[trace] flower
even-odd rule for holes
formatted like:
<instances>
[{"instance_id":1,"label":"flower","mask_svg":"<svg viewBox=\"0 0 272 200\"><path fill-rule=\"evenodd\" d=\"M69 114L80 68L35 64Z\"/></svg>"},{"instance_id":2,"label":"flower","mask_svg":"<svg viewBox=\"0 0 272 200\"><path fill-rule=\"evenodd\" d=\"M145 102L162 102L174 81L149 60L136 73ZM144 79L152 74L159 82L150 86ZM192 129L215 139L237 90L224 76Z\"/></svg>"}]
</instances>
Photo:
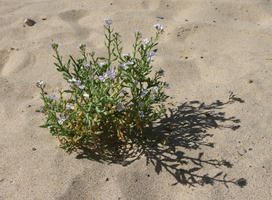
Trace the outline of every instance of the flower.
<instances>
[{"instance_id":1,"label":"flower","mask_svg":"<svg viewBox=\"0 0 272 200\"><path fill-rule=\"evenodd\" d=\"M152 57L158 54L154 51L152 51L148 53L147 58L148 60L152 60Z\"/></svg>"},{"instance_id":2,"label":"flower","mask_svg":"<svg viewBox=\"0 0 272 200\"><path fill-rule=\"evenodd\" d=\"M89 98L89 94L85 93L82 95L87 98Z\"/></svg>"},{"instance_id":3,"label":"flower","mask_svg":"<svg viewBox=\"0 0 272 200\"><path fill-rule=\"evenodd\" d=\"M96 72L95 72L89 77L92 78L95 76Z\"/></svg>"},{"instance_id":4,"label":"flower","mask_svg":"<svg viewBox=\"0 0 272 200\"><path fill-rule=\"evenodd\" d=\"M153 88L154 91L157 95L158 91L158 87L156 86L154 87Z\"/></svg>"},{"instance_id":5,"label":"flower","mask_svg":"<svg viewBox=\"0 0 272 200\"><path fill-rule=\"evenodd\" d=\"M44 81L40 80L39 81L38 80L36 84L38 88L39 87L45 86L45 85Z\"/></svg>"},{"instance_id":6,"label":"flower","mask_svg":"<svg viewBox=\"0 0 272 200\"><path fill-rule=\"evenodd\" d=\"M112 20L111 20L108 18L107 18L103 20L105 21L104 22L107 24L105 25L108 29L112 24Z\"/></svg>"},{"instance_id":7,"label":"flower","mask_svg":"<svg viewBox=\"0 0 272 200\"><path fill-rule=\"evenodd\" d=\"M125 109L123 103L121 102L120 101L117 105L117 110L119 111L123 111Z\"/></svg>"},{"instance_id":8,"label":"flower","mask_svg":"<svg viewBox=\"0 0 272 200\"><path fill-rule=\"evenodd\" d=\"M99 65L101 67L107 64L104 62L100 62Z\"/></svg>"},{"instance_id":9,"label":"flower","mask_svg":"<svg viewBox=\"0 0 272 200\"><path fill-rule=\"evenodd\" d=\"M170 88L170 84L166 82L165 81L164 85L166 89L169 89Z\"/></svg>"},{"instance_id":10,"label":"flower","mask_svg":"<svg viewBox=\"0 0 272 200\"><path fill-rule=\"evenodd\" d=\"M85 87L84 85L80 85L79 87L82 91Z\"/></svg>"},{"instance_id":11,"label":"flower","mask_svg":"<svg viewBox=\"0 0 272 200\"><path fill-rule=\"evenodd\" d=\"M58 124L61 125L63 124L66 119L65 117L61 117L58 121Z\"/></svg>"},{"instance_id":12,"label":"flower","mask_svg":"<svg viewBox=\"0 0 272 200\"><path fill-rule=\"evenodd\" d=\"M70 79L68 79L68 82L74 82L78 87L81 83L81 81L79 80L77 80L74 78Z\"/></svg>"},{"instance_id":13,"label":"flower","mask_svg":"<svg viewBox=\"0 0 272 200\"><path fill-rule=\"evenodd\" d=\"M139 106L142 107L144 107L145 103L143 102L139 102Z\"/></svg>"},{"instance_id":14,"label":"flower","mask_svg":"<svg viewBox=\"0 0 272 200\"><path fill-rule=\"evenodd\" d=\"M139 111L138 114L140 118L143 118L144 116L144 112L143 111Z\"/></svg>"},{"instance_id":15,"label":"flower","mask_svg":"<svg viewBox=\"0 0 272 200\"><path fill-rule=\"evenodd\" d=\"M141 97L143 97L148 94L149 91L145 89L146 90L143 90L142 94L141 92Z\"/></svg>"},{"instance_id":16,"label":"flower","mask_svg":"<svg viewBox=\"0 0 272 200\"><path fill-rule=\"evenodd\" d=\"M163 26L160 24L155 24L154 27L155 29L161 32L163 31Z\"/></svg>"},{"instance_id":17,"label":"flower","mask_svg":"<svg viewBox=\"0 0 272 200\"><path fill-rule=\"evenodd\" d=\"M151 96L152 101L153 100L155 100L155 98L156 98L154 94Z\"/></svg>"},{"instance_id":18,"label":"flower","mask_svg":"<svg viewBox=\"0 0 272 200\"><path fill-rule=\"evenodd\" d=\"M74 105L72 104L67 104L66 107L66 109L70 110L74 110Z\"/></svg>"},{"instance_id":19,"label":"flower","mask_svg":"<svg viewBox=\"0 0 272 200\"><path fill-rule=\"evenodd\" d=\"M107 71L103 74L103 77L105 80L109 78L113 78L114 80L116 73L117 72L113 69L111 69Z\"/></svg>"},{"instance_id":20,"label":"flower","mask_svg":"<svg viewBox=\"0 0 272 200\"><path fill-rule=\"evenodd\" d=\"M97 77L103 82L105 82L106 79L102 76Z\"/></svg>"},{"instance_id":21,"label":"flower","mask_svg":"<svg viewBox=\"0 0 272 200\"><path fill-rule=\"evenodd\" d=\"M150 42L148 38L143 39L142 41L145 45L149 43Z\"/></svg>"},{"instance_id":22,"label":"flower","mask_svg":"<svg viewBox=\"0 0 272 200\"><path fill-rule=\"evenodd\" d=\"M57 98L56 95L51 95L47 98L52 99L56 99Z\"/></svg>"}]
</instances>

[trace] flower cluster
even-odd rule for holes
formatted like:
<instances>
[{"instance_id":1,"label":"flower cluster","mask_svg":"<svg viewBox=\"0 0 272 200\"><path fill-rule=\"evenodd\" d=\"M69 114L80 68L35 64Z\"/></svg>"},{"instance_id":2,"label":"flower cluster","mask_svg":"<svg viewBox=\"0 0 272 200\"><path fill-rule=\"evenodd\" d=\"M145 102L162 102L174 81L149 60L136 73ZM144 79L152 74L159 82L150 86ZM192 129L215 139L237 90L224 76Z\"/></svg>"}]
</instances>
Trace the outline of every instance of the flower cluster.
<instances>
[{"instance_id":1,"label":"flower cluster","mask_svg":"<svg viewBox=\"0 0 272 200\"><path fill-rule=\"evenodd\" d=\"M72 55L66 63L59 54L59 43L52 44L52 47L55 52L56 64L57 70L62 73L64 78L69 86L67 90L58 89L59 94L47 95L45 81L38 81L36 85L41 89L41 97L44 103L43 108L37 111L46 115L46 123L41 127L47 127L53 135L57 136L63 148L71 150L81 147L89 147L100 152L105 153L104 149L108 146L108 143L114 141L125 142L142 133L142 130L150 123L160 118L166 110L163 102L169 97L164 93L164 89L168 87L168 84L160 80L164 73L162 69L156 71L154 76L151 75L152 69L151 63L157 54L157 47L159 36L163 31L163 27L158 24L154 25L156 33L154 37L142 39L143 34L138 31L135 32L135 40L132 53L123 53L119 33L113 31L112 20L105 18L104 23L106 39L105 44L108 51L106 57L96 57L94 52L87 53L87 47L84 43L78 46L83 57L75 59Z\"/></svg>"}]
</instances>

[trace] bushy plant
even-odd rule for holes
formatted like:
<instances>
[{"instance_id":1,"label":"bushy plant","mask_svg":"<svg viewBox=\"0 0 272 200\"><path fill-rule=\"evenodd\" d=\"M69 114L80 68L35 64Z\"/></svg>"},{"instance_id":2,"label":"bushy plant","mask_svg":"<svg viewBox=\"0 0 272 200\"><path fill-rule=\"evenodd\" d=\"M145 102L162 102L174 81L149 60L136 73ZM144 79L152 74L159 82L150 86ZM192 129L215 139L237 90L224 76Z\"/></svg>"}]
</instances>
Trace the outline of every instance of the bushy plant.
<instances>
[{"instance_id":1,"label":"bushy plant","mask_svg":"<svg viewBox=\"0 0 272 200\"><path fill-rule=\"evenodd\" d=\"M38 81L37 85L41 90L41 95L44 105L39 111L46 115L46 122L40 127L46 127L50 129L51 134L58 137L62 148L69 150L74 150L81 147L86 147L100 153L104 154L108 146L117 142L124 144L134 137L141 134L143 129L150 123L155 121L161 117L165 111L165 106L163 103L168 97L164 92L164 88L168 87L167 83L160 80L164 73L162 69L158 70L151 75L153 58L157 53L156 47L158 43L159 36L163 31L163 27L158 24L154 25L156 32L154 37L142 39L142 34L136 30L135 35L135 41L133 45L133 53L123 55L119 33L113 31L112 20L106 19L104 27L105 29L105 45L107 49L107 57L96 57L95 52L87 53L86 44L80 44L79 47L82 57L77 59L72 56L65 63L59 53L59 44L53 42L52 47L55 53L56 65L57 70L63 74L63 77L69 85L68 89L59 89L59 94L48 96L46 90L46 86L43 81Z\"/></svg>"}]
</instances>

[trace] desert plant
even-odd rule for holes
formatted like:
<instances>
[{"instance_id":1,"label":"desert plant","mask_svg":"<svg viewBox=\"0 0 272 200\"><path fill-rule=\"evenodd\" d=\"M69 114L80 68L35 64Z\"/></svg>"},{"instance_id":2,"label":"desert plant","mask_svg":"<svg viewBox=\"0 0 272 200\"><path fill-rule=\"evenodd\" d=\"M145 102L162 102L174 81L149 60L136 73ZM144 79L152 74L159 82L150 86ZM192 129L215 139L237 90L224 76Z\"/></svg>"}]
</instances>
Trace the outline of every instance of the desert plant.
<instances>
[{"instance_id":1,"label":"desert plant","mask_svg":"<svg viewBox=\"0 0 272 200\"><path fill-rule=\"evenodd\" d=\"M137 135L141 134L144 127L160 118L165 112L165 106L163 102L169 97L164 93L164 88L168 87L167 83L160 80L164 73L162 69L158 70L151 75L153 57L158 53L156 48L159 36L163 31L163 27L158 24L154 25L156 32L154 37L142 39L142 34L138 31L135 32L135 41L133 45L133 53L123 55L119 33L113 31L112 20L106 19L104 25L106 38L105 43L107 50L107 57L96 57L95 52L87 53L86 44L80 44L79 47L82 57L77 59L72 56L65 63L59 53L59 44L53 42L52 47L55 53L56 65L57 70L63 74L63 77L70 86L66 89L59 89L57 95L47 95L45 82L41 81L37 82L44 105L41 110L37 111L46 115L46 122L40 127L46 127L50 129L51 134L58 137L62 147L70 151L82 147L86 147L100 153L104 154L109 145L118 142L124 144Z\"/></svg>"}]
</instances>

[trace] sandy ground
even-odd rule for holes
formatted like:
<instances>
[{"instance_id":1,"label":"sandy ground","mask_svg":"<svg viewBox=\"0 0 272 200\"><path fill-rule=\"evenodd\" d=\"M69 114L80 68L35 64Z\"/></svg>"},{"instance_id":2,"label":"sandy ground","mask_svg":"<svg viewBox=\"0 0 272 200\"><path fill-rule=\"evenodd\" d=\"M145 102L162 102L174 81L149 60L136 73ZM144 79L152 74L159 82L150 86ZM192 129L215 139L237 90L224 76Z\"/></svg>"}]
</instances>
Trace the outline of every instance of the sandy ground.
<instances>
[{"instance_id":1,"label":"sandy ground","mask_svg":"<svg viewBox=\"0 0 272 200\"><path fill-rule=\"evenodd\" d=\"M272 2L268 0L101 0L0 0L0 162L0 199L7 200L42 200L47 199L66 200L105 200L109 199L140 200L164 199L175 200L201 199L206 200L248 200L272 200L272 184L271 133L272 107L271 103L272 91ZM139 159L131 163L115 164L100 163L87 157L74 154L69 155L59 148L57 139L51 136L48 130L39 128L43 117L34 111L42 105L39 95L39 91L35 86L36 81L41 79L47 82L50 92L62 86L61 76L55 69L50 45L53 41L62 43L60 50L62 55L76 54L78 43L86 43L90 49L103 54L105 50L103 44L103 20L109 16L113 21L116 30L120 32L126 50L130 50L135 30L139 30L147 37L153 33L153 24L161 23L166 29L160 41L159 53L154 62L155 67L163 67L166 71L165 79L172 85L168 92L173 99L175 133L165 146L148 146ZM33 19L37 22L34 26L23 26L25 17Z\"/></svg>"}]
</instances>

